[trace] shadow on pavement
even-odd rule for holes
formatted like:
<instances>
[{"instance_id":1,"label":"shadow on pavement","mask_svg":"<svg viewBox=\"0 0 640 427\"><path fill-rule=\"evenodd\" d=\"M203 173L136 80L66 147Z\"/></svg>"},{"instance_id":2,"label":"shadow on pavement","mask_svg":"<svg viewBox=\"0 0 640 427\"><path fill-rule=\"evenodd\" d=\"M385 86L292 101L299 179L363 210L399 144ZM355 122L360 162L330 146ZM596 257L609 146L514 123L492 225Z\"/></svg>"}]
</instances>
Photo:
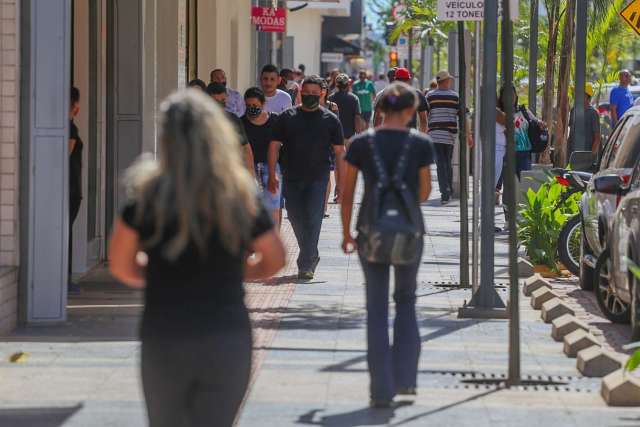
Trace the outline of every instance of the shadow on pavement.
<instances>
[{"instance_id":1,"label":"shadow on pavement","mask_svg":"<svg viewBox=\"0 0 640 427\"><path fill-rule=\"evenodd\" d=\"M10 427L60 427L70 418L84 406L81 403L73 407L57 408L30 408L8 409L0 409L0 425Z\"/></svg>"},{"instance_id":2,"label":"shadow on pavement","mask_svg":"<svg viewBox=\"0 0 640 427\"><path fill-rule=\"evenodd\" d=\"M404 406L412 405L413 401L398 401L394 407L386 409L376 409L364 408L339 414L323 416L318 415L324 410L318 409L312 410L300 416L296 422L296 424L326 426L337 427L383 425L388 425L395 416L395 410Z\"/></svg>"}]
</instances>

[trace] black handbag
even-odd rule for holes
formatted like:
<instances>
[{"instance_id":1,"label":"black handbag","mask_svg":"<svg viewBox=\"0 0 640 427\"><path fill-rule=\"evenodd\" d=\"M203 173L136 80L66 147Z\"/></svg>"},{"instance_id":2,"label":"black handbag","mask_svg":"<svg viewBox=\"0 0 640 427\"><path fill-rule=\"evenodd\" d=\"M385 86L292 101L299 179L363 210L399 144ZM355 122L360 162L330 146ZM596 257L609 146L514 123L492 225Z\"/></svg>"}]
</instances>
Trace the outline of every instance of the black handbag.
<instances>
[{"instance_id":1,"label":"black handbag","mask_svg":"<svg viewBox=\"0 0 640 427\"><path fill-rule=\"evenodd\" d=\"M413 144L413 135L416 131L412 129L409 134L400 154L392 177L389 178L375 142L375 132L371 131L368 139L372 154L374 166L378 180L371 195L370 212L364 213L369 217L359 234L357 241L361 256L368 262L398 266L415 264L418 260L422 243L422 233L419 220L417 217L419 210L415 196L404 181L410 150Z\"/></svg>"}]
</instances>

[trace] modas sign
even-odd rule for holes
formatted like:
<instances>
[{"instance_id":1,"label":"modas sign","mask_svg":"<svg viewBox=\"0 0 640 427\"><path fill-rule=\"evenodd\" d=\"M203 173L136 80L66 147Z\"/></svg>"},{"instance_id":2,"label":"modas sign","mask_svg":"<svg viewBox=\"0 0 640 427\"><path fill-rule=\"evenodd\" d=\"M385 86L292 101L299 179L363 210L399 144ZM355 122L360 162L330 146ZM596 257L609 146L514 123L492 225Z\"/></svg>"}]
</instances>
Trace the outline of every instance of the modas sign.
<instances>
[{"instance_id":1,"label":"modas sign","mask_svg":"<svg viewBox=\"0 0 640 427\"><path fill-rule=\"evenodd\" d=\"M258 31L265 32L285 32L286 28L286 8L278 8L254 6L252 9L252 22L256 27Z\"/></svg>"}]
</instances>

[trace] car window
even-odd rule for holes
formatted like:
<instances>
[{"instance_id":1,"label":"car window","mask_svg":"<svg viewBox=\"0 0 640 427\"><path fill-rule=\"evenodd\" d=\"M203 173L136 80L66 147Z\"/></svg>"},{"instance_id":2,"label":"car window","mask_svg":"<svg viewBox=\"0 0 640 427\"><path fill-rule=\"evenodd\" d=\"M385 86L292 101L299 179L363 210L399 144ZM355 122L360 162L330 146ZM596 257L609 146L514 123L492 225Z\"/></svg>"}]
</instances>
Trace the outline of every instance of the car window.
<instances>
[{"instance_id":1,"label":"car window","mask_svg":"<svg viewBox=\"0 0 640 427\"><path fill-rule=\"evenodd\" d=\"M622 121L619 122L615 128L612 134L608 139L607 143L602 154L600 164L600 170L608 168L610 163L613 158L613 153L616 152L619 146L622 141L621 134L626 133L626 125L629 120L629 116L623 117Z\"/></svg>"},{"instance_id":2,"label":"car window","mask_svg":"<svg viewBox=\"0 0 640 427\"><path fill-rule=\"evenodd\" d=\"M613 148L611 167L616 168L632 168L635 164L640 154L640 115L634 115L629 117L619 137L620 143L617 148Z\"/></svg>"}]
</instances>

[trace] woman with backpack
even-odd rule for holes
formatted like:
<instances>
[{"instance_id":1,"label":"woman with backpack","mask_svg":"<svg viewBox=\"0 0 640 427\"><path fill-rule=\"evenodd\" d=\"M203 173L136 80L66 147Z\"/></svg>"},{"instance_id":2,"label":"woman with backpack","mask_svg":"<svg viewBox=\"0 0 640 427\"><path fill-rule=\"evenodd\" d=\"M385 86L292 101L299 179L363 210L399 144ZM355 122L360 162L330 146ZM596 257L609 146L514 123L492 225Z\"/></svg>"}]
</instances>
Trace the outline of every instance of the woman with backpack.
<instances>
[{"instance_id":1,"label":"woman with backpack","mask_svg":"<svg viewBox=\"0 0 640 427\"><path fill-rule=\"evenodd\" d=\"M421 345L415 310L417 275L422 254L424 227L420 203L428 199L431 189L430 167L434 158L432 143L427 136L406 128L417 108L418 100L414 90L404 83L396 82L384 89L378 105L385 119L381 126L355 137L346 156L346 173L344 178L341 209L343 229L342 250L348 254L357 250L366 279L366 290L368 361L370 377L370 405L375 408L391 407L395 394L416 394L418 363ZM355 239L350 231L356 182L359 171L363 173L365 188L356 227L359 235ZM390 346L388 330L388 302L390 269L393 265L395 276L395 287L393 296L396 306L396 316L394 322L394 343Z\"/></svg>"}]
</instances>

